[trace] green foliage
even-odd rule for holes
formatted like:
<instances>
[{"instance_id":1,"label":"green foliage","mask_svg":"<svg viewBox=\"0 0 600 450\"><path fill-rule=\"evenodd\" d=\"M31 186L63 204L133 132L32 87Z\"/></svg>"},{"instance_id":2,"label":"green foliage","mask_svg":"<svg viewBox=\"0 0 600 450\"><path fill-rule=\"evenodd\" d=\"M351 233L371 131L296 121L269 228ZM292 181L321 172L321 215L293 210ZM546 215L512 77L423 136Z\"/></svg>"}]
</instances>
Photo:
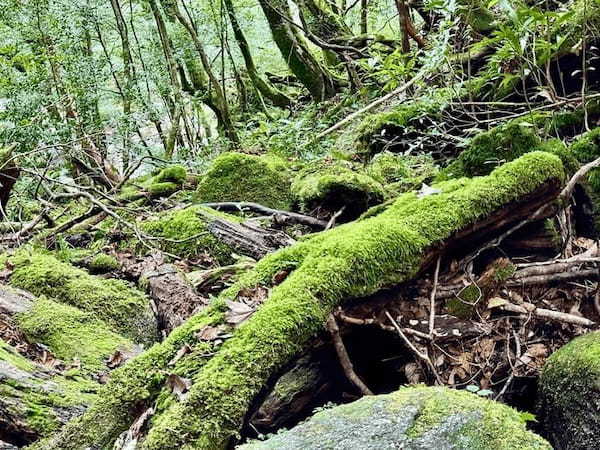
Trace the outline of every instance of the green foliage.
<instances>
[{"instance_id":1,"label":"green foliage","mask_svg":"<svg viewBox=\"0 0 600 450\"><path fill-rule=\"evenodd\" d=\"M10 260L16 266L10 281L11 285L21 288L39 296L45 295L53 300L73 306L85 312L92 313L107 324L114 330L135 341L148 344L156 340L157 330L156 320L150 307L148 297L140 291L129 286L126 282L118 280L109 280L90 275L86 272L64 263L49 255L21 252Z\"/></svg>"},{"instance_id":2,"label":"green foliage","mask_svg":"<svg viewBox=\"0 0 600 450\"><path fill-rule=\"evenodd\" d=\"M241 153L229 152L221 155L215 159L210 168L200 181L197 190L197 197L202 202L240 201L255 202L272 208L286 210L290 208L291 202L289 166L284 160L274 156L254 156Z\"/></svg>"}]
</instances>

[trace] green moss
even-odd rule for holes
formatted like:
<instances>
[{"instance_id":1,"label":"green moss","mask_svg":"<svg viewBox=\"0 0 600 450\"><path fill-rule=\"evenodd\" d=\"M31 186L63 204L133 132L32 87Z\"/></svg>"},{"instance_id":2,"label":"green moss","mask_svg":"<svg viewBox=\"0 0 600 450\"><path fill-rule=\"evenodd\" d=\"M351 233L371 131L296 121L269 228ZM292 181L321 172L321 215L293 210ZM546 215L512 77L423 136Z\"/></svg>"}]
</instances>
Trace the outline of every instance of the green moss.
<instances>
[{"instance_id":1,"label":"green moss","mask_svg":"<svg viewBox=\"0 0 600 450\"><path fill-rule=\"evenodd\" d=\"M43 436L55 431L61 424L60 417L56 414L64 408L70 407L83 408L95 401L95 392L99 385L89 380L79 378L75 380L68 380L64 377L59 375L53 376L50 372L44 373L46 369L35 364L22 356L11 346L0 339L0 363L8 363L10 370L5 371L0 384L0 395L3 401L3 406L8 408L5 412L26 421L31 428ZM31 376L34 372L36 376Z\"/></svg>"},{"instance_id":2,"label":"green moss","mask_svg":"<svg viewBox=\"0 0 600 450\"><path fill-rule=\"evenodd\" d=\"M535 151L496 170L489 176L447 185L444 193L418 199L415 194L406 194L381 214L355 223L344 225L262 259L254 270L243 276L236 286L222 294L224 298L231 298L237 289L266 282L281 267L296 267L284 282L272 289L269 298L251 319L238 328L234 334L199 372L187 396L168 411L155 419L143 448L150 449L181 447L185 442L197 448L223 448L237 432L247 409L268 378L304 347L310 338L320 332L329 313L345 299L365 296L383 288L409 279L417 273L426 250L482 217L551 180L558 181L565 177L558 157Z\"/></svg>"},{"instance_id":3,"label":"green moss","mask_svg":"<svg viewBox=\"0 0 600 450\"><path fill-rule=\"evenodd\" d=\"M545 430L558 448L585 449L600 447L600 436L597 431L600 427L600 332L593 332L575 339L551 355L544 367L539 380L539 419Z\"/></svg>"},{"instance_id":4,"label":"green moss","mask_svg":"<svg viewBox=\"0 0 600 450\"><path fill-rule=\"evenodd\" d=\"M75 359L81 360L83 370L91 372L98 372L106 369L105 360L117 350L129 351L133 350L133 344L113 331L102 321L98 319L95 312L84 312L74 307L58 303L42 296L35 300L31 311L18 315L17 321L21 329L31 341L46 344L58 358L70 363Z\"/></svg>"},{"instance_id":5,"label":"green moss","mask_svg":"<svg viewBox=\"0 0 600 450\"><path fill-rule=\"evenodd\" d=\"M383 185L368 175L355 171L348 167L342 165L338 163L330 163L316 164L299 172L292 184L292 192L303 210L307 212L319 209L334 213L345 207L342 217L346 220L356 218L370 207L382 202L385 195Z\"/></svg>"},{"instance_id":6,"label":"green moss","mask_svg":"<svg viewBox=\"0 0 600 450\"><path fill-rule=\"evenodd\" d=\"M195 359L191 388L184 398L167 406L166 410L153 418L151 430L142 447L146 449L185 448L224 448L237 434L250 405L270 377L303 350L312 337L321 332L331 311L347 299L366 296L384 288L410 279L419 271L427 250L483 217L547 183L564 180L564 172L559 158L542 152L533 152L496 170L490 176L447 183L440 186L442 193L419 198L414 193L406 194L377 216L341 226L307 239L264 258L211 306L172 332L165 342L157 345L121 369L116 370L97 404L79 420L67 426L51 441L41 442L37 448L68 450L91 446L108 447L119 432L130 427L130 407L144 400L149 403L156 398L168 372L166 365L184 344L193 346L210 344L196 341L195 332L208 324L223 323L224 300L235 298L240 290L260 284L270 286L273 275L284 268L291 272L284 281L270 290L269 297L250 319L235 329L232 337L223 343L213 355Z\"/></svg>"},{"instance_id":7,"label":"green moss","mask_svg":"<svg viewBox=\"0 0 600 450\"><path fill-rule=\"evenodd\" d=\"M211 167L199 182L197 190L197 197L202 202L243 201L254 202L273 208L286 210L290 208L291 203L290 186L290 176L288 167L284 160L273 156L256 156L239 153L230 152L222 154L215 159Z\"/></svg>"},{"instance_id":8,"label":"green moss","mask_svg":"<svg viewBox=\"0 0 600 450\"><path fill-rule=\"evenodd\" d=\"M174 165L163 169L152 179L152 183L159 183L170 182L174 183L178 185L183 185L187 178L187 172L186 168L180 165Z\"/></svg>"},{"instance_id":9,"label":"green moss","mask_svg":"<svg viewBox=\"0 0 600 450\"><path fill-rule=\"evenodd\" d=\"M163 182L159 183L153 183L149 185L146 189L150 197L154 198L165 197L170 195L176 192L180 189L180 185L172 182Z\"/></svg>"},{"instance_id":10,"label":"green moss","mask_svg":"<svg viewBox=\"0 0 600 450\"><path fill-rule=\"evenodd\" d=\"M89 268L90 272L96 274L101 273L105 273L117 270L120 268L120 264L118 260L113 256L105 254L98 254L92 258L89 264Z\"/></svg>"},{"instance_id":11,"label":"green moss","mask_svg":"<svg viewBox=\"0 0 600 450\"><path fill-rule=\"evenodd\" d=\"M496 167L508 161L512 161L526 153L533 151L542 143L534 128L518 122L510 122L479 134L472 139L468 146L459 156L456 160L443 170L439 179L457 178L463 176L476 176L488 174Z\"/></svg>"},{"instance_id":12,"label":"green moss","mask_svg":"<svg viewBox=\"0 0 600 450\"><path fill-rule=\"evenodd\" d=\"M163 250L182 257L189 257L201 255L206 253L213 257L219 264L228 264L232 262L232 249L218 240L208 231L207 226L213 218L223 218L232 222L240 221L237 217L199 206L193 206L187 208L160 214L156 217L152 217L141 225L143 231L152 236L174 240L182 242L157 241Z\"/></svg>"},{"instance_id":13,"label":"green moss","mask_svg":"<svg viewBox=\"0 0 600 450\"><path fill-rule=\"evenodd\" d=\"M582 163L588 163L600 157L600 127L596 127L590 131L580 136L570 147L572 154Z\"/></svg>"},{"instance_id":14,"label":"green moss","mask_svg":"<svg viewBox=\"0 0 600 450\"><path fill-rule=\"evenodd\" d=\"M156 320L150 307L148 297L137 289L130 287L125 281L104 279L90 275L86 272L59 261L52 256L36 253L21 253L10 259L16 265L10 281L11 285L24 289L38 296L44 295L52 299L78 308L85 312L94 313L97 317L105 322L114 330L132 339L136 342L149 343L156 339L157 329Z\"/></svg>"},{"instance_id":15,"label":"green moss","mask_svg":"<svg viewBox=\"0 0 600 450\"><path fill-rule=\"evenodd\" d=\"M392 394L366 397L352 403L327 409L318 413L290 431L284 431L264 442L255 442L239 447L244 450L259 449L273 449L298 450L307 448L366 449L399 448L448 448L470 450L513 450L528 449L551 450L550 445L543 439L527 430L521 414L514 409L467 392L440 387L404 387Z\"/></svg>"}]
</instances>

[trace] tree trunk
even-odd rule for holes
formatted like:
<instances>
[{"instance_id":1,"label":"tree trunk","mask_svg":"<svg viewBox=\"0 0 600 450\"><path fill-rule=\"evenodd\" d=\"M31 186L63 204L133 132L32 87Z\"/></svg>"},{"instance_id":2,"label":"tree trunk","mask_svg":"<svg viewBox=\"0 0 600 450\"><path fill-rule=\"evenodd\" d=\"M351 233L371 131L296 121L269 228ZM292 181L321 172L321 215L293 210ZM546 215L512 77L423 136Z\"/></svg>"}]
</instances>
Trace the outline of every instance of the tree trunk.
<instances>
[{"instance_id":1,"label":"tree trunk","mask_svg":"<svg viewBox=\"0 0 600 450\"><path fill-rule=\"evenodd\" d=\"M292 73L298 78L316 101L322 101L336 94L336 83L332 74L315 58L298 29L293 23L290 10L286 0L258 0L270 26L273 38Z\"/></svg>"},{"instance_id":2,"label":"tree trunk","mask_svg":"<svg viewBox=\"0 0 600 450\"><path fill-rule=\"evenodd\" d=\"M291 105L291 99L286 95L274 86L265 78L259 73L255 65L251 52L249 44L235 14L234 6L231 0L224 0L227 11L234 34L236 40L243 57L248 75L256 88L263 96L269 100L276 106L285 107Z\"/></svg>"}]
</instances>

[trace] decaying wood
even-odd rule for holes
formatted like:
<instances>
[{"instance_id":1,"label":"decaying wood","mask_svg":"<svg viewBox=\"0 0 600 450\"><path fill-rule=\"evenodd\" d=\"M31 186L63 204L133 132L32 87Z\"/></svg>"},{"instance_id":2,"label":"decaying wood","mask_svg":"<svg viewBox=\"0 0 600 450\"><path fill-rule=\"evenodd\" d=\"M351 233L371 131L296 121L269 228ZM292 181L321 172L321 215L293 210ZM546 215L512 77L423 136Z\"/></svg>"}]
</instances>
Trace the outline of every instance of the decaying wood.
<instances>
[{"instance_id":1,"label":"decaying wood","mask_svg":"<svg viewBox=\"0 0 600 450\"><path fill-rule=\"evenodd\" d=\"M542 319L564 322L589 328L594 327L596 323L583 317L572 314L541 308L537 308L533 305L529 304L530 308L524 306L507 303L498 307L503 310L520 314L527 316L532 315Z\"/></svg>"},{"instance_id":2,"label":"decaying wood","mask_svg":"<svg viewBox=\"0 0 600 450\"><path fill-rule=\"evenodd\" d=\"M251 257L255 259L259 259L277 250L277 249L291 245L295 243L293 239L283 232L276 230L265 229L251 224L243 224L230 222L222 219L213 219L207 226L208 230L220 241L226 244L232 248L238 253Z\"/></svg>"},{"instance_id":3,"label":"decaying wood","mask_svg":"<svg viewBox=\"0 0 600 450\"><path fill-rule=\"evenodd\" d=\"M142 259L131 258L133 259L122 258L122 271L133 279L142 280L148 294L154 303L160 331L165 335L184 322L187 318L207 305L208 299L197 294L185 277L175 266L166 262L164 256L160 253L156 252Z\"/></svg>"}]
</instances>

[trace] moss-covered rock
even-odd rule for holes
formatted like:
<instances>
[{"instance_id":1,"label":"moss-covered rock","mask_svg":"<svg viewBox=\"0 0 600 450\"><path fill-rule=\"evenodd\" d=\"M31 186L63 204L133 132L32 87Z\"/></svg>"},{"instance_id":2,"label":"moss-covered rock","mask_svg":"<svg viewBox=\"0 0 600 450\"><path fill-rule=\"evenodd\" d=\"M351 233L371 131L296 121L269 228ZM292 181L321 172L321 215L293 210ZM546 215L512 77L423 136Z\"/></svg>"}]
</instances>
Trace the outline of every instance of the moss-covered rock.
<instances>
[{"instance_id":1,"label":"moss-covered rock","mask_svg":"<svg viewBox=\"0 0 600 450\"><path fill-rule=\"evenodd\" d=\"M134 351L134 345L127 339L113 331L108 325L98 318L96 312L84 312L74 307L56 302L42 296L34 300L32 309L17 316L17 322L21 330L32 342L44 343L56 357L70 364L75 360L80 360L82 370L86 372L99 372L107 369L105 362L109 357L117 351L130 352Z\"/></svg>"},{"instance_id":2,"label":"moss-covered rock","mask_svg":"<svg viewBox=\"0 0 600 450\"><path fill-rule=\"evenodd\" d=\"M385 196L383 185L367 174L356 171L349 167L344 166L341 162L329 163L315 164L299 172L292 184L292 193L303 211L309 212L316 210L332 214L344 208L343 214L339 217L343 220L351 220L356 218L370 207L382 202Z\"/></svg>"},{"instance_id":3,"label":"moss-covered rock","mask_svg":"<svg viewBox=\"0 0 600 450\"><path fill-rule=\"evenodd\" d=\"M458 180L437 186L442 193L421 197L411 192L400 197L384 211L370 218L340 226L267 256L209 307L173 331L168 338L122 368L115 371L96 405L79 420L69 425L50 440L41 443L37 448L69 450L92 446L109 447L119 433L130 427L130 409L141 402L150 403L158 395L170 370L168 364L186 343L198 356L186 361L186 370L193 384L182 399L163 403L161 411L153 417L149 434L141 446L145 449L186 448L217 449L226 448L237 436L250 406L269 379L305 348L312 338L323 331L326 319L334 309L348 299L364 297L385 287L409 280L421 269L424 256L431 247L440 245L451 236L497 210L550 183L559 183L565 178L560 158L543 152L533 152L499 168L487 177ZM285 280L270 289L268 298L248 320L233 330L233 336L215 350L213 344L200 339L197 332L204 327L223 323L228 301L257 286L272 286L274 276L283 270L289 273Z\"/></svg>"},{"instance_id":4,"label":"moss-covered rock","mask_svg":"<svg viewBox=\"0 0 600 450\"><path fill-rule=\"evenodd\" d=\"M274 156L256 156L233 152L226 152L216 158L208 171L201 179L198 185L197 194L199 201L206 202L241 201L254 202L277 209L289 210L291 203L289 168L284 160Z\"/></svg>"},{"instance_id":5,"label":"moss-covered rock","mask_svg":"<svg viewBox=\"0 0 600 450\"><path fill-rule=\"evenodd\" d=\"M220 242L209 232L207 227L211 220L220 218L235 222L240 220L237 217L200 206L192 206L187 208L166 212L150 218L141 225L142 230L149 235L179 242L171 242L167 240L157 242L163 250L182 257L189 257L207 254L220 264L228 264L232 262L232 248Z\"/></svg>"},{"instance_id":6,"label":"moss-covered rock","mask_svg":"<svg viewBox=\"0 0 600 450\"><path fill-rule=\"evenodd\" d=\"M542 438L527 430L523 415L511 408L465 391L459 391L441 387L429 387L419 386L402 388L391 394L365 397L355 402L318 412L308 420L289 431L284 431L262 442L253 442L238 448L245 450L300 450L317 448L324 449L390 449L395 448L438 449L535 450L550 450L551 446Z\"/></svg>"},{"instance_id":7,"label":"moss-covered rock","mask_svg":"<svg viewBox=\"0 0 600 450\"><path fill-rule=\"evenodd\" d=\"M22 252L10 259L15 268L10 280L10 284L40 296L44 295L53 300L79 308L82 312L93 313L107 324L115 331L137 342L148 344L154 342L157 336L157 324L147 296L140 291L130 286L125 281L104 279L89 274L85 271L64 263L49 255Z\"/></svg>"},{"instance_id":8,"label":"moss-covered rock","mask_svg":"<svg viewBox=\"0 0 600 450\"><path fill-rule=\"evenodd\" d=\"M600 448L600 332L593 332L575 339L551 355L544 366L539 382L539 411L538 418L544 430L555 447L576 450Z\"/></svg>"}]
</instances>

